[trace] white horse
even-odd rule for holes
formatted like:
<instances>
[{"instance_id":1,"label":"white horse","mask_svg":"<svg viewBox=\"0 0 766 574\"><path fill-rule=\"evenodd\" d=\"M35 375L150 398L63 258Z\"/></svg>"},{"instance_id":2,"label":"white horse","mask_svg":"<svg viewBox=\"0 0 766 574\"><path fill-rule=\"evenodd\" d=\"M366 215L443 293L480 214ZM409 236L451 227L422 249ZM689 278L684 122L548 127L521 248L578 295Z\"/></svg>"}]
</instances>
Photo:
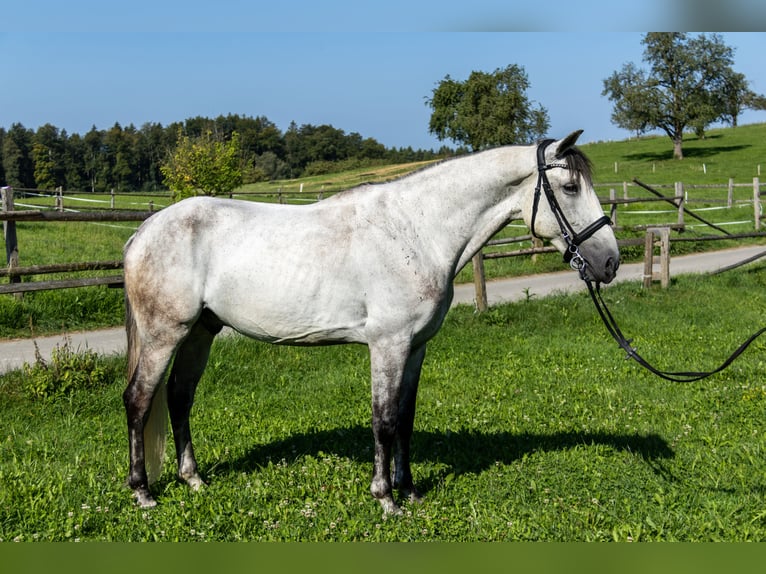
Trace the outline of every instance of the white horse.
<instances>
[{"instance_id":1,"label":"white horse","mask_svg":"<svg viewBox=\"0 0 766 574\"><path fill-rule=\"evenodd\" d=\"M392 495L391 456L395 448L393 485L414 501L418 498L409 463L417 389L427 342L437 333L450 307L455 275L507 221L523 218L535 234L549 239L562 253L575 257L582 276L597 283L613 280L620 261L617 243L592 186L588 160L574 146L580 130L559 141L550 140L538 145L501 147L439 163L386 184L363 185L312 205L288 206L201 197L184 200L151 216L127 243L123 256L128 340L128 385L123 395L129 432L130 469L128 483L141 507L156 505L148 487L162 468L168 407L175 441L179 477L195 489L203 485L193 451L189 421L195 390L206 364L213 339L224 325L255 339L278 344L305 345L360 343L368 345L371 361L374 462L371 492L387 514L401 512ZM547 202L539 202L541 183L546 189Z\"/></svg>"}]
</instances>

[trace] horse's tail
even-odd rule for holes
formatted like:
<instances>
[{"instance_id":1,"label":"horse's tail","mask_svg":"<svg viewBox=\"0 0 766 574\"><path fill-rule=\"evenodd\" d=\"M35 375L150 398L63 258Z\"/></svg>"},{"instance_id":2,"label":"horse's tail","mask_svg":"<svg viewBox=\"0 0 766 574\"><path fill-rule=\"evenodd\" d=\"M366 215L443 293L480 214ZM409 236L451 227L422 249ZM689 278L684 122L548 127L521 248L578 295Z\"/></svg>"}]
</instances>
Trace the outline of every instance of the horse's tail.
<instances>
[{"instance_id":1,"label":"horse's tail","mask_svg":"<svg viewBox=\"0 0 766 574\"><path fill-rule=\"evenodd\" d=\"M155 482L161 473L164 459L167 433L167 419L168 413L166 384L162 378L153 397L148 419L145 424L143 432L146 470L149 485ZM132 382L138 368L138 364L141 353L141 342L137 331L137 327L131 304L126 289L125 299L127 346L127 381Z\"/></svg>"}]
</instances>

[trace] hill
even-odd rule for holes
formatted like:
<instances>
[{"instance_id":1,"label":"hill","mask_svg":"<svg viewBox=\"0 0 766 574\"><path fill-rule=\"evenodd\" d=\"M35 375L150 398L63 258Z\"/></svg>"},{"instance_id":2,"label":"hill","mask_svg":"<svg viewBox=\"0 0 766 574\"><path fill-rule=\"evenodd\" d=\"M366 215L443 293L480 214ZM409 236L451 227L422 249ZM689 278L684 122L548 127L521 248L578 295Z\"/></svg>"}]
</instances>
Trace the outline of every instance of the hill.
<instances>
[{"instance_id":1,"label":"hill","mask_svg":"<svg viewBox=\"0 0 766 574\"><path fill-rule=\"evenodd\" d=\"M688 184L720 183L732 178L741 183L758 176L761 164L766 170L766 122L729 128L710 130L703 139L688 133L684 138L684 159L676 160L672 158L673 144L667 136L650 136L615 142L601 142L580 146L594 164L594 180L600 184L627 181L637 178L648 184L682 181Z\"/></svg>"},{"instance_id":2,"label":"hill","mask_svg":"<svg viewBox=\"0 0 766 574\"><path fill-rule=\"evenodd\" d=\"M684 160L675 160L672 156L672 144L667 136L654 135L617 141L591 143L580 146L594 164L594 181L601 185L637 179L649 184L671 184L677 180L688 184L725 183L731 177L738 183L749 182L759 174L761 164L766 171L766 123L759 123L711 130L702 139L690 133L684 139ZM426 161L363 168L331 174L243 185L240 191L266 193L286 192L331 193L364 183L384 181L403 176L430 163Z\"/></svg>"}]
</instances>

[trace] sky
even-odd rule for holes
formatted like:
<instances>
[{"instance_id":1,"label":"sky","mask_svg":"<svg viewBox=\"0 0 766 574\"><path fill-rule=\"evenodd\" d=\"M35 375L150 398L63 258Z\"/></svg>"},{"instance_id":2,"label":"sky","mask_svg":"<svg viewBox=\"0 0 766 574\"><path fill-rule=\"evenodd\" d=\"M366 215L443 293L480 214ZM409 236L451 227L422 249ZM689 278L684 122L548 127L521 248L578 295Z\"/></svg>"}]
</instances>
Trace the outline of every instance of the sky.
<instances>
[{"instance_id":1,"label":"sky","mask_svg":"<svg viewBox=\"0 0 766 574\"><path fill-rule=\"evenodd\" d=\"M673 11L666 0L645 0L638 9L594 0L572 12L572 1L547 0L544 13L528 8L508 8L508 1L475 0L471 3L387 1L384 9L344 0L329 2L283 0L277 8L254 0L162 1L31 0L3 8L4 31L0 33L0 128L19 123L32 130L49 123L72 134L119 125L168 124L198 116L214 118L220 115L265 116L284 132L291 123L325 125L373 138L388 147L435 149L444 144L427 131L431 111L426 102L439 82L447 76L465 81L472 71L491 72L515 63L523 68L531 84L526 96L549 111L550 137L562 137L579 128L585 131L579 143L626 139L632 134L611 124L612 103L602 94L603 80L630 61L643 66L642 37L646 31L691 30L722 31L724 42L734 49L734 70L744 74L755 92L766 95L766 69L760 62L766 50L766 33L737 31L755 27L766 8L751 5L753 0L729 0L727 13L709 13L707 21L683 10L686 0L677 0ZM766 112L747 111L739 123L766 122ZM709 3L715 11L714 0L697 0L697 5Z\"/></svg>"}]
</instances>

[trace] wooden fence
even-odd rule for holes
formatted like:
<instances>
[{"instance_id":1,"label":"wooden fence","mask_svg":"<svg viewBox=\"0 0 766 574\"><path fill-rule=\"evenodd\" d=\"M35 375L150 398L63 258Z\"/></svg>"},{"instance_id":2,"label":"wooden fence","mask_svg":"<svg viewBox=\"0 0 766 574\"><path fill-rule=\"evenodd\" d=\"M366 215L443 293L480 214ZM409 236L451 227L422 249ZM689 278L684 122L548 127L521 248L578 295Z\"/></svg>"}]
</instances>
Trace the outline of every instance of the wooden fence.
<instances>
[{"instance_id":1,"label":"wooden fence","mask_svg":"<svg viewBox=\"0 0 766 574\"><path fill-rule=\"evenodd\" d=\"M754 178L752 184L735 184L731 179L725 186L684 186L681 182L670 186L649 186L639 181L596 185L597 191L608 189L608 198L602 197L601 202L608 210L617 234L622 230L646 231L645 238L618 239L620 247L645 244L645 269L650 270L655 261L654 248L660 246L660 261L668 250L671 241L702 241L716 239L735 239L765 235L759 232L763 218L760 183L759 178ZM151 203L148 210L115 210L115 193L111 194L110 208L74 211L64 209L65 193L57 189L55 205L52 209L33 209L15 210L13 188L2 188L2 207L0 218L3 222L6 251L7 268L0 270L0 277L9 277L9 283L0 286L0 294L14 293L18 295L31 291L101 285L122 286L122 275L22 282L21 278L48 274L103 270L118 270L122 268L122 261L101 261L38 266L20 266L15 225L17 221L141 222L155 212ZM718 225L711 223L688 207L687 190L711 188L727 189L727 199L697 200L732 207L737 203L734 198L735 187L751 187L753 212L754 233L732 235ZM491 240L473 261L477 308L482 311L487 305L484 261L507 257L530 256L556 251L553 247L545 245L528 235ZM656 202L669 203L677 214L673 222L640 224L627 226L620 225L619 207L637 203L652 203ZM325 196L325 192L284 192L280 190L273 192L246 194L281 203L292 201L319 201ZM656 229L660 228L681 231L689 225L689 218L718 232L716 236L689 238L673 238ZM497 247L530 242L531 246L505 251L497 251ZM648 191L652 197L629 197L632 188ZM670 195L657 190L671 186L674 192ZM669 280L651 271L651 277L658 276L664 286ZM622 197L617 196L621 187ZM661 262L661 269L668 266Z\"/></svg>"}]
</instances>

